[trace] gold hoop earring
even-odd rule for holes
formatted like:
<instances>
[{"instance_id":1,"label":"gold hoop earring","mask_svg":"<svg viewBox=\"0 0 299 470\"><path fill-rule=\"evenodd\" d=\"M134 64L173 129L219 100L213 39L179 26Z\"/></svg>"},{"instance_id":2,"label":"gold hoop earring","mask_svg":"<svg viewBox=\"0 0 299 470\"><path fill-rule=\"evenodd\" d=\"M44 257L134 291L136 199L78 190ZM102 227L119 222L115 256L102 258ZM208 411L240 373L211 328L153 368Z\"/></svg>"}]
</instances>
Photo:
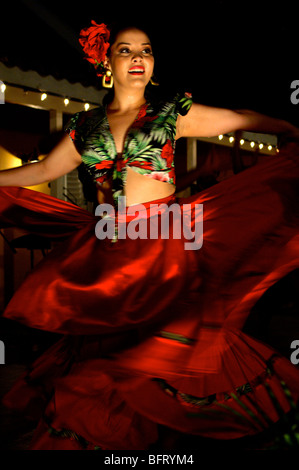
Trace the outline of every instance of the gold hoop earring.
<instances>
[{"instance_id":1,"label":"gold hoop earring","mask_svg":"<svg viewBox=\"0 0 299 470\"><path fill-rule=\"evenodd\" d=\"M102 82L102 86L105 88L112 88L113 86L113 78L112 74L110 70L106 70L105 74L103 75Z\"/></svg>"},{"instance_id":2,"label":"gold hoop earring","mask_svg":"<svg viewBox=\"0 0 299 470\"><path fill-rule=\"evenodd\" d=\"M154 76L152 78L151 76L150 83L154 86L159 86L159 84L156 80Z\"/></svg>"}]
</instances>

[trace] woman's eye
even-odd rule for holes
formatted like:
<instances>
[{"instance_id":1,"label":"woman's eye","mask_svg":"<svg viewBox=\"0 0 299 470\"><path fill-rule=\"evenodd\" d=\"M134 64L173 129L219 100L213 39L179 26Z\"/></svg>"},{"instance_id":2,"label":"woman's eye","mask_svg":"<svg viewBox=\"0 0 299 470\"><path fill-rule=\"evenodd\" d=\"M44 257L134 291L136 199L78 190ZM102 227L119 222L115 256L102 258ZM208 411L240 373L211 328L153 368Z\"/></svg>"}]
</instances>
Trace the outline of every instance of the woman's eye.
<instances>
[{"instance_id":1,"label":"woman's eye","mask_svg":"<svg viewBox=\"0 0 299 470\"><path fill-rule=\"evenodd\" d=\"M131 52L132 51L128 48L121 48L119 51L120 54L130 54ZM141 52L146 55L148 55L152 54L152 50L150 48L146 48L141 51Z\"/></svg>"}]
</instances>

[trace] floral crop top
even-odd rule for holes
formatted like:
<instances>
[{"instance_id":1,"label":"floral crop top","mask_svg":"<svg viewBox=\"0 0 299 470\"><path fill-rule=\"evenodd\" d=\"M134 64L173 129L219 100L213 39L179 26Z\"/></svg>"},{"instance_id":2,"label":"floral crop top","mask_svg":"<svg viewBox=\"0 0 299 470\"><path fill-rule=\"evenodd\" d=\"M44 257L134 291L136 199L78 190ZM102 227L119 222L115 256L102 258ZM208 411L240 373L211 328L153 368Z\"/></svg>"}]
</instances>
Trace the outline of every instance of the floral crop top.
<instances>
[{"instance_id":1,"label":"floral crop top","mask_svg":"<svg viewBox=\"0 0 299 470\"><path fill-rule=\"evenodd\" d=\"M187 115L192 103L191 94L177 94L171 101L161 102L155 106L148 102L143 105L128 132L125 139L124 148L122 155L117 154L115 143L110 129L105 106L101 106L92 110L79 112L72 116L65 130L73 141L82 157L82 162L95 184L100 185L105 181L112 177L112 190L114 202L116 207L118 196L124 195L124 188L126 180L127 166L129 166L138 173L154 179L175 185L174 156L177 115Z\"/></svg>"}]
</instances>

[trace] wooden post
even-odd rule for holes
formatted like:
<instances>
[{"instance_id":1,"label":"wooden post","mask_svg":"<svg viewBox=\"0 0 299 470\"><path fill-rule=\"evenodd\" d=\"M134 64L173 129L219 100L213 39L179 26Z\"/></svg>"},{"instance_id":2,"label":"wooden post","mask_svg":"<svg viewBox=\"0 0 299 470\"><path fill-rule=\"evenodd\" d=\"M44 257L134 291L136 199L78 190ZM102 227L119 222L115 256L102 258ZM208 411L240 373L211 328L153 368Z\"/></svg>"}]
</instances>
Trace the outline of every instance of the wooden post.
<instances>
[{"instance_id":1,"label":"wooden post","mask_svg":"<svg viewBox=\"0 0 299 470\"><path fill-rule=\"evenodd\" d=\"M187 172L197 168L197 139L195 138L187 138Z\"/></svg>"},{"instance_id":2,"label":"wooden post","mask_svg":"<svg viewBox=\"0 0 299 470\"><path fill-rule=\"evenodd\" d=\"M234 174L237 174L244 170L244 166L242 158L240 152L240 139L242 136L242 131L239 130L235 132L234 137L235 137L234 144L232 148L232 162L233 170Z\"/></svg>"},{"instance_id":3,"label":"wooden post","mask_svg":"<svg viewBox=\"0 0 299 470\"><path fill-rule=\"evenodd\" d=\"M187 174L193 170L195 170L197 166L197 138L187 138ZM186 197L190 195L191 195L190 184L191 186L194 182L195 181L190 181L189 183L189 187L182 192L181 195Z\"/></svg>"},{"instance_id":4,"label":"wooden post","mask_svg":"<svg viewBox=\"0 0 299 470\"><path fill-rule=\"evenodd\" d=\"M66 186L66 175L65 175L51 182L50 187L52 196L65 201L67 199L64 195L64 189ZM52 109L50 112L49 125L50 129L50 133L54 133L57 132L62 131L63 127L63 112Z\"/></svg>"}]
</instances>

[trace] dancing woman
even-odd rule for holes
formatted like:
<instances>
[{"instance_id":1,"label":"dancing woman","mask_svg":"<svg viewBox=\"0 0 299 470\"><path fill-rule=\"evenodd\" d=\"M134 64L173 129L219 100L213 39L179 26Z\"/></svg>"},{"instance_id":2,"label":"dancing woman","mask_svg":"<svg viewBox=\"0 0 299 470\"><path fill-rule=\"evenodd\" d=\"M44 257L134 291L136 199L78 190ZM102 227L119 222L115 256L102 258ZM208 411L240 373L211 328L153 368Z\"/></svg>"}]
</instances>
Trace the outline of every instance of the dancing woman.
<instances>
[{"instance_id":1,"label":"dancing woman","mask_svg":"<svg viewBox=\"0 0 299 470\"><path fill-rule=\"evenodd\" d=\"M16 402L25 414L40 421L30 449L147 449L157 441L162 427L183 433L220 439L232 439L259 433L267 429L295 408L299 395L299 373L291 363L268 346L244 334L242 328L250 310L265 291L279 279L299 266L298 245L298 219L295 196L299 171L296 152L286 151L207 190L188 198L176 198L175 193L175 175L173 158L176 140L182 137L214 136L242 129L279 134L297 138L298 130L291 124L250 111L233 111L192 103L191 95L179 93L167 100L151 100L146 94L147 85L153 80L154 58L150 37L141 29L129 27L110 32L104 24L91 26L82 31L80 40L89 61L94 64L104 86L113 87L113 97L109 103L73 116L61 141L42 162L0 172L0 202L2 223L43 235L61 242L29 275L6 307L4 317L21 322L31 327L62 334L61 340L40 357L4 398L5 405L16 408ZM170 227L168 238L121 237L116 231L113 238L99 239L95 233L97 217L73 205L22 187L54 180L83 164L98 192L98 203L112 203L116 210L115 219L130 224L138 211L148 228L174 206L189 211L192 231L196 226L195 207L203 207L203 242L198 249L186 249L186 236L175 237ZM125 197L125 213L120 215L117 206L120 196Z\"/></svg>"}]
</instances>

